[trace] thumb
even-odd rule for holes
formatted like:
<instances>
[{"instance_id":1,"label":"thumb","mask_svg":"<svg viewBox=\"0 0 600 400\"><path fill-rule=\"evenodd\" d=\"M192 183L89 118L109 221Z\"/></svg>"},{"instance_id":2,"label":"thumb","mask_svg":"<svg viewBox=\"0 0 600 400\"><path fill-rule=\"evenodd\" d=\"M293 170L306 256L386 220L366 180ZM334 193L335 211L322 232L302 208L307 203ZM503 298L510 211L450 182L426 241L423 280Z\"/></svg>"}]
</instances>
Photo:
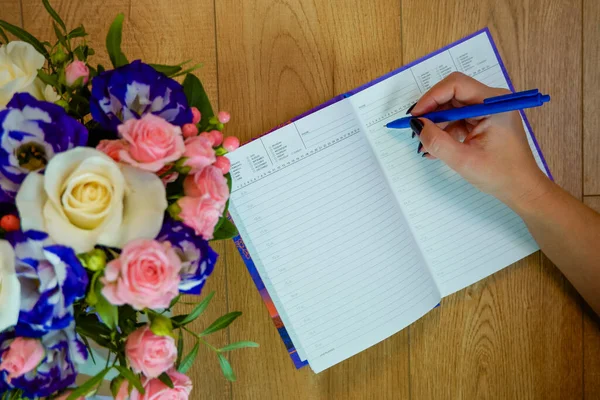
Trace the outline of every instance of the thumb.
<instances>
[{"instance_id":1,"label":"thumb","mask_svg":"<svg viewBox=\"0 0 600 400\"><path fill-rule=\"evenodd\" d=\"M453 169L458 169L464 162L466 154L466 145L456 140L448 133L426 118L417 118L423 124L419 137L424 148L428 153L444 162Z\"/></svg>"}]
</instances>

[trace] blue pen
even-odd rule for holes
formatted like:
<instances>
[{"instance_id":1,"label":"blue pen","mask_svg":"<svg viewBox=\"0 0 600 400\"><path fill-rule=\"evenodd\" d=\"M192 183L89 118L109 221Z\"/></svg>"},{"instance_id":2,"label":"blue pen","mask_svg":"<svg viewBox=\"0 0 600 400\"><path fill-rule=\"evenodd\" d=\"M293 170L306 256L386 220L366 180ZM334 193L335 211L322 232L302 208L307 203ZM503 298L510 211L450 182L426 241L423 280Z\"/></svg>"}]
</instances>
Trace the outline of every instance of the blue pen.
<instances>
[{"instance_id":1,"label":"blue pen","mask_svg":"<svg viewBox=\"0 0 600 400\"><path fill-rule=\"evenodd\" d=\"M527 91L519 92L485 99L482 104L471 105L453 109L437 111L424 114L418 117L426 118L435 123L447 122L484 116L511 111L541 106L544 103L550 101L550 95L541 95L537 89L533 89ZM414 117L410 116L392 121L385 126L388 128L401 129L410 127L409 122Z\"/></svg>"}]
</instances>

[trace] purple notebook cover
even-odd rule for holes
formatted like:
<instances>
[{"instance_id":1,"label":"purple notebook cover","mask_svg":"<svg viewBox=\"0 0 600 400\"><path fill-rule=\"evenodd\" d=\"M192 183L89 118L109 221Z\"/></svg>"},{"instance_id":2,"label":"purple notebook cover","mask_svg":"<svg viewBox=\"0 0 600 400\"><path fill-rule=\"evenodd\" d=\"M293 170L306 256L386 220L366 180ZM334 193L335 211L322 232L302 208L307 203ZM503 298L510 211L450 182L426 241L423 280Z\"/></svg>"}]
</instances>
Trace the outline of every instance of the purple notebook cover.
<instances>
[{"instance_id":1,"label":"purple notebook cover","mask_svg":"<svg viewBox=\"0 0 600 400\"><path fill-rule=\"evenodd\" d=\"M511 91L515 92L514 87L495 43L488 28L486 27L474 33L395 70L353 90L341 95L339 95L320 105L286 122L259 136L260 137L302 118L335 103L364 90L376 84L442 52L474 37L481 34L487 34L502 71ZM301 360L272 300L241 237L237 236L233 240L263 300L266 305L270 315L297 369L307 366L309 362ZM523 110L520 112L531 135L534 144L540 156L547 175L553 180L551 173L528 120Z\"/></svg>"}]
</instances>

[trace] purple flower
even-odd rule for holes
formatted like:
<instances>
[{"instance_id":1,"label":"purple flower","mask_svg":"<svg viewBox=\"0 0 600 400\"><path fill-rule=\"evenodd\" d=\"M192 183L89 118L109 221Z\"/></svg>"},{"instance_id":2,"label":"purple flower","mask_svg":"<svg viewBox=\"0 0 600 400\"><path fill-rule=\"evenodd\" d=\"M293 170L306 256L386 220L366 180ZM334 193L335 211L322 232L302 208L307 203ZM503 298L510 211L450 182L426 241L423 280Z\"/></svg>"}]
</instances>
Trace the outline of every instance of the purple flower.
<instances>
[{"instance_id":1,"label":"purple flower","mask_svg":"<svg viewBox=\"0 0 600 400\"><path fill-rule=\"evenodd\" d=\"M18 336L39 337L51 331L63 329L70 325L73 320L73 302L85 296L88 280L87 273L71 248L53 244L46 233L34 231L14 231L6 234L6 238L14 248L16 258L15 263L15 270L21 286L21 302L19 316L15 331Z\"/></svg>"},{"instance_id":2,"label":"purple flower","mask_svg":"<svg viewBox=\"0 0 600 400\"><path fill-rule=\"evenodd\" d=\"M43 336L41 340L46 352L46 357L37 368L17 378L13 378L10 383L6 382L6 371L0 371L0 388L5 387L24 390L26 396L31 398L46 397L63 390L75 383L77 373L76 364L83 364L87 359L88 354L85 346L81 341L75 331L73 323L64 329L53 331ZM15 336L15 331L9 331L0 334L0 360L3 353L7 350Z\"/></svg>"},{"instance_id":3,"label":"purple flower","mask_svg":"<svg viewBox=\"0 0 600 400\"><path fill-rule=\"evenodd\" d=\"M0 112L0 202L13 202L17 192L26 175L30 172L43 170L50 159L56 154L87 143L88 133L85 127L66 113L64 109L54 104L38 100L26 93L16 93L5 109Z\"/></svg>"},{"instance_id":4,"label":"purple flower","mask_svg":"<svg viewBox=\"0 0 600 400\"><path fill-rule=\"evenodd\" d=\"M161 117L173 125L182 126L192 121L192 113L182 87L178 82L158 72L148 65L136 60L129 64L103 73L93 79L92 84L92 95L90 101L90 110L93 118L104 128L111 131L116 131L118 125L127 120L134 118L140 118L143 114L151 113Z\"/></svg>"},{"instance_id":5,"label":"purple flower","mask_svg":"<svg viewBox=\"0 0 600 400\"><path fill-rule=\"evenodd\" d=\"M158 235L157 240L164 242L170 242L182 261L181 278L179 289L181 293L199 295L207 279L212 272L216 263L218 255L209 245L207 241L196 235L193 230L182 223L174 220L167 215L165 218L161 231Z\"/></svg>"}]
</instances>

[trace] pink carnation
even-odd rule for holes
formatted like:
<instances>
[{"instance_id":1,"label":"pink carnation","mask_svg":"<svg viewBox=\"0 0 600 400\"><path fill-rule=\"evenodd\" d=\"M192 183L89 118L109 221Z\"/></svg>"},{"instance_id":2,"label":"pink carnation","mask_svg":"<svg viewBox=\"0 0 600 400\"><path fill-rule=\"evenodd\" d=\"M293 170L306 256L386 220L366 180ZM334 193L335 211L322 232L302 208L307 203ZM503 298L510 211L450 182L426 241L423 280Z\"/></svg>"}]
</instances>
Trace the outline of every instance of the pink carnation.
<instances>
[{"instance_id":1,"label":"pink carnation","mask_svg":"<svg viewBox=\"0 0 600 400\"><path fill-rule=\"evenodd\" d=\"M137 239L124 246L120 257L107 264L104 277L101 279L104 285L102 293L108 301L115 305L128 304L138 310L146 308L167 308L170 302L178 293L178 287L180 280L181 261L169 243L160 243L156 241L147 239Z\"/></svg>"},{"instance_id":2,"label":"pink carnation","mask_svg":"<svg viewBox=\"0 0 600 400\"><path fill-rule=\"evenodd\" d=\"M179 216L185 224L194 229L196 234L203 237L206 240L213 239L214 229L216 225L223 213L225 204L221 202L216 201L209 196L197 197L192 197L186 196L178 200L178 204L181 209Z\"/></svg>"},{"instance_id":3,"label":"pink carnation","mask_svg":"<svg viewBox=\"0 0 600 400\"><path fill-rule=\"evenodd\" d=\"M101 140L97 146L96 149L106 154L118 163L120 160L120 151L126 151L127 147L126 141L122 140Z\"/></svg>"},{"instance_id":4,"label":"pink carnation","mask_svg":"<svg viewBox=\"0 0 600 400\"><path fill-rule=\"evenodd\" d=\"M6 381L10 383L13 378L17 378L35 369L41 362L45 355L44 348L39 340L20 337L16 337L10 345L8 349L2 356L2 361L0 364L0 371L7 371Z\"/></svg>"},{"instance_id":5,"label":"pink carnation","mask_svg":"<svg viewBox=\"0 0 600 400\"><path fill-rule=\"evenodd\" d=\"M149 378L154 378L172 368L177 357L177 350L174 339L169 336L159 336L154 334L148 325L139 328L130 334L126 340L125 351L126 356L129 361L132 368L136 373L142 373Z\"/></svg>"},{"instance_id":6,"label":"pink carnation","mask_svg":"<svg viewBox=\"0 0 600 400\"><path fill-rule=\"evenodd\" d=\"M145 394L141 394L134 388L131 393L130 400L187 400L191 392L193 386L190 378L185 375L174 370L167 372L173 384L173 389L170 388L157 378L151 379L144 377L142 380L142 384L144 388Z\"/></svg>"},{"instance_id":7,"label":"pink carnation","mask_svg":"<svg viewBox=\"0 0 600 400\"><path fill-rule=\"evenodd\" d=\"M165 120L152 114L146 114L140 119L130 119L118 126L119 133L128 145L126 149L119 151L121 161L144 170L155 172L163 168L165 164L175 161L181 157L185 149L181 128L171 124Z\"/></svg>"},{"instance_id":8,"label":"pink carnation","mask_svg":"<svg viewBox=\"0 0 600 400\"><path fill-rule=\"evenodd\" d=\"M183 156L187 158L187 159L183 165L191 167L192 173L199 171L215 162L216 158L215 152L212 147L212 142L207 138L203 136L195 136L197 137L192 137L185 140L185 149Z\"/></svg>"},{"instance_id":9,"label":"pink carnation","mask_svg":"<svg viewBox=\"0 0 600 400\"><path fill-rule=\"evenodd\" d=\"M188 175L184 182L184 192L186 196L197 197L207 196L218 203L225 203L229 196L229 191L227 181L223 175L222 171L218 168L214 166L207 166L202 171L192 175Z\"/></svg>"}]
</instances>

